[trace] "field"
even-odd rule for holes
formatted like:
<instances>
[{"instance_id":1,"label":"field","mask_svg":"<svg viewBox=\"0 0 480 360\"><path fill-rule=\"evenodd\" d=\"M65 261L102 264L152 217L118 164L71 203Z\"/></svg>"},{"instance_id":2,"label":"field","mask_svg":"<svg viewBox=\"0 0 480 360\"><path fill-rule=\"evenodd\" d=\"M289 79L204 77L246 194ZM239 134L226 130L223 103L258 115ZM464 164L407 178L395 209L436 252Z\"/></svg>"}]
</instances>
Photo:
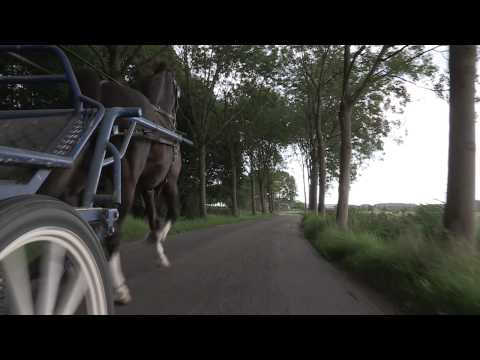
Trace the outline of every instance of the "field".
<instances>
[{"instance_id":1,"label":"field","mask_svg":"<svg viewBox=\"0 0 480 360\"><path fill-rule=\"evenodd\" d=\"M303 222L303 228L305 235L322 256L357 275L384 293L401 306L406 313L435 314L480 314L480 258L477 245L480 240L480 213L477 213L477 240L475 244L468 244L448 236L442 225L442 209L434 206L419 206L413 214L395 215L383 213L377 214L355 211L350 214L350 231L346 232L341 231L336 227L333 215L329 215L324 219L311 215L305 215Z\"/></svg>"}]
</instances>

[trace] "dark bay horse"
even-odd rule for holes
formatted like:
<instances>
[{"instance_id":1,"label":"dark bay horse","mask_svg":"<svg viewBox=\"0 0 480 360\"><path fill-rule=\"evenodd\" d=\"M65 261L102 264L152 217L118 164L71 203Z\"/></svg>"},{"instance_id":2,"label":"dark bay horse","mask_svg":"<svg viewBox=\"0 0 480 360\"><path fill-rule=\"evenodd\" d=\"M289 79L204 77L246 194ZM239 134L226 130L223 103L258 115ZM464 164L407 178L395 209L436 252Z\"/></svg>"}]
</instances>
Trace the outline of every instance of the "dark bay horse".
<instances>
[{"instance_id":1,"label":"dark bay horse","mask_svg":"<svg viewBox=\"0 0 480 360\"><path fill-rule=\"evenodd\" d=\"M122 204L119 210L120 215L114 235L106 239L107 255L111 269L116 302L122 304L130 303L131 297L121 267L119 248L121 228L126 216L130 212L136 196L143 198L150 228L148 239L156 244L160 265L169 266L169 261L164 252L163 243L172 225L179 216L179 196L177 183L181 168L181 158L179 145L160 139L153 134L136 134L132 139L122 163ZM140 107L145 118L172 130L176 128L175 116L178 106L178 89L173 72L162 65L153 75L142 79L135 84L135 89L110 81L101 81L94 71L83 69L76 73L81 90L83 94L100 102L106 107ZM89 157L88 151L79 160L77 165L73 169L63 170L56 176L50 176L53 180L47 183L42 192L61 198L77 207L82 192L85 188ZM120 149L121 138L115 136L111 141ZM126 124L119 120L120 129L125 129ZM111 173L107 171L106 176L111 179ZM159 109L173 116L168 117Z\"/></svg>"}]
</instances>

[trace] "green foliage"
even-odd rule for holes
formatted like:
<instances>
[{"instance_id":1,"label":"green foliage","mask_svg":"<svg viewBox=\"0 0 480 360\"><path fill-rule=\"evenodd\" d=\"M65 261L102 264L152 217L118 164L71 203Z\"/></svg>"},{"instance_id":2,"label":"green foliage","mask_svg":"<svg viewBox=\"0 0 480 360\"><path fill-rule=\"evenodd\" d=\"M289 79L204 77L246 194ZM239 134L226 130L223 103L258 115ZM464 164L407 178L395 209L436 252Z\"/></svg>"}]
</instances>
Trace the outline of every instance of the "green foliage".
<instances>
[{"instance_id":1,"label":"green foliage","mask_svg":"<svg viewBox=\"0 0 480 360\"><path fill-rule=\"evenodd\" d=\"M330 260L338 262L347 269L359 275L373 286L383 290L401 305L406 312L423 313L480 314L480 258L477 250L460 241L448 240L441 223L442 209L435 206L420 206L412 215L398 215L363 213L359 211L353 211L350 216L350 231L341 231L335 225L333 216L329 215L324 219L311 215L304 217L303 224L304 234L321 254Z\"/></svg>"},{"instance_id":2,"label":"green foliage","mask_svg":"<svg viewBox=\"0 0 480 360\"><path fill-rule=\"evenodd\" d=\"M72 101L66 84L55 84L51 83L47 85L34 83L28 84L4 84L0 85L0 110L16 110L37 109L64 108L72 106ZM4 52L0 53L0 76L45 75L45 72L31 65L21 61ZM55 57L50 54L45 54L32 51L22 52L23 56L39 65L44 69L54 72L61 71L61 64Z\"/></svg>"},{"instance_id":3,"label":"green foliage","mask_svg":"<svg viewBox=\"0 0 480 360\"><path fill-rule=\"evenodd\" d=\"M364 163L376 154L383 151L384 140L400 122L395 117L395 113L401 113L410 98L405 86L407 82L415 82L425 78L433 81L437 68L433 65L431 53L425 45L383 45L349 46L350 55L347 59L351 65L343 78L344 54L344 45L304 45L302 46L282 46L280 53L282 70L279 82L282 86L296 114L292 116L299 130L297 143L307 157L312 157L310 162L317 161L313 158L316 148L320 143L319 136L326 147L327 184L339 177L340 131L338 124L338 116L340 104L343 97L353 104L351 145L352 149L351 180L355 179ZM316 134L316 121L320 122L320 133Z\"/></svg>"},{"instance_id":4,"label":"green foliage","mask_svg":"<svg viewBox=\"0 0 480 360\"><path fill-rule=\"evenodd\" d=\"M297 194L297 190L295 180L295 178L288 173L280 170L273 173L272 178L273 183L272 190L278 195L278 199L287 201L292 202L294 201Z\"/></svg>"}]
</instances>

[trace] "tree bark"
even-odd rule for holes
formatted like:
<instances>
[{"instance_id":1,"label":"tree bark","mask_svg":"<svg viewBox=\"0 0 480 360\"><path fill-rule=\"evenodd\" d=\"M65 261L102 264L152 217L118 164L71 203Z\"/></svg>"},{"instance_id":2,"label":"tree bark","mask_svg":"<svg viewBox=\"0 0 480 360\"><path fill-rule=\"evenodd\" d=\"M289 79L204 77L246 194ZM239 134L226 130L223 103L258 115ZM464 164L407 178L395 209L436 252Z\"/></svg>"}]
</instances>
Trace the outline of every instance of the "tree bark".
<instances>
[{"instance_id":1,"label":"tree bark","mask_svg":"<svg viewBox=\"0 0 480 360\"><path fill-rule=\"evenodd\" d=\"M450 46L449 55L450 85L450 123L449 146L449 157L447 199L444 215L444 225L453 235L473 242L475 229L474 219L475 197L475 111L474 107L476 64L476 46Z\"/></svg>"},{"instance_id":2,"label":"tree bark","mask_svg":"<svg viewBox=\"0 0 480 360\"><path fill-rule=\"evenodd\" d=\"M261 212L264 214L266 213L265 200L265 194L264 183L264 179L260 176L258 180L259 180L260 201L261 208Z\"/></svg>"},{"instance_id":3,"label":"tree bark","mask_svg":"<svg viewBox=\"0 0 480 360\"><path fill-rule=\"evenodd\" d=\"M207 208L206 203L207 205L206 196L206 146L207 145L203 144L200 147L200 168L200 205L200 213L201 217L206 217L207 215Z\"/></svg>"},{"instance_id":4,"label":"tree bark","mask_svg":"<svg viewBox=\"0 0 480 360\"><path fill-rule=\"evenodd\" d=\"M315 141L316 155L316 159L318 162L318 199L316 212L317 216L319 213L323 218L325 215L325 186L326 180L325 157L325 151L323 134L322 129L322 108L321 93L319 88L317 95L317 102L316 115L315 128L316 136Z\"/></svg>"},{"instance_id":5,"label":"tree bark","mask_svg":"<svg viewBox=\"0 0 480 360\"><path fill-rule=\"evenodd\" d=\"M267 182L268 200L269 212L273 214L274 210L273 192L272 189L272 180L270 175L269 174Z\"/></svg>"},{"instance_id":6,"label":"tree bark","mask_svg":"<svg viewBox=\"0 0 480 360\"><path fill-rule=\"evenodd\" d=\"M256 211L255 196L255 178L254 173L252 170L250 175L251 189L251 203L252 215L256 215Z\"/></svg>"},{"instance_id":7,"label":"tree bark","mask_svg":"<svg viewBox=\"0 0 480 360\"><path fill-rule=\"evenodd\" d=\"M309 210L318 215L317 198L318 200L318 163L316 145L311 151L311 159L310 164L311 162L310 182L309 203Z\"/></svg>"},{"instance_id":8,"label":"tree bark","mask_svg":"<svg viewBox=\"0 0 480 360\"><path fill-rule=\"evenodd\" d=\"M304 210L306 213L307 209L307 199L306 190L305 173L305 165L302 156L302 169L303 181L304 199Z\"/></svg>"},{"instance_id":9,"label":"tree bark","mask_svg":"<svg viewBox=\"0 0 480 360\"><path fill-rule=\"evenodd\" d=\"M108 46L109 56L109 63L108 61L109 69L109 75L116 79L117 81L121 81L122 80L121 75L121 62L120 51L120 46L116 45L111 45L113 46Z\"/></svg>"},{"instance_id":10,"label":"tree bark","mask_svg":"<svg viewBox=\"0 0 480 360\"><path fill-rule=\"evenodd\" d=\"M230 146L230 157L232 169L232 215L234 216L238 216L238 212L237 193L237 171L235 157L234 146L232 143Z\"/></svg>"},{"instance_id":11,"label":"tree bark","mask_svg":"<svg viewBox=\"0 0 480 360\"><path fill-rule=\"evenodd\" d=\"M326 183L326 177L325 148L324 143L321 137L319 141L318 157L319 157L318 161L319 165L319 187L318 208L318 212L320 216L325 217L326 213L325 205Z\"/></svg>"},{"instance_id":12,"label":"tree bark","mask_svg":"<svg viewBox=\"0 0 480 360\"><path fill-rule=\"evenodd\" d=\"M343 229L347 229L348 225L348 206L350 185L351 169L352 146L351 143L351 127L352 105L349 99L343 99L340 106L339 119L341 134L340 165L339 188L338 190L339 194L337 207L336 220L338 226Z\"/></svg>"}]
</instances>

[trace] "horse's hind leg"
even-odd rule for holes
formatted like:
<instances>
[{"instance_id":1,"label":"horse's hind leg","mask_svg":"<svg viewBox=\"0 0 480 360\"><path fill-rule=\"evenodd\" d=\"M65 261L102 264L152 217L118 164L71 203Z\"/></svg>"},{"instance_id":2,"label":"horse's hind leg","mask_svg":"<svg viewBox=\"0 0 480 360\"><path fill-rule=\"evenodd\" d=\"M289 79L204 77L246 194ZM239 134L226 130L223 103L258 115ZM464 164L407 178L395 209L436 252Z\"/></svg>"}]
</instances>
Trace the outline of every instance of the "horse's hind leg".
<instances>
[{"instance_id":1,"label":"horse's hind leg","mask_svg":"<svg viewBox=\"0 0 480 360\"><path fill-rule=\"evenodd\" d=\"M165 253L163 244L172 226L176 221L179 215L179 197L177 184L175 179L170 178L158 193L159 198L157 201L157 206L166 206L167 210L165 221L161 221L162 225L156 232L157 243L156 241L158 256L159 254L160 264L167 267L171 265ZM158 214L161 214L160 210Z\"/></svg>"},{"instance_id":2,"label":"horse's hind leg","mask_svg":"<svg viewBox=\"0 0 480 360\"><path fill-rule=\"evenodd\" d=\"M147 216L150 230L146 237L146 241L155 242L155 232L159 225L159 216L156 209L155 202L155 196L156 190L152 189L153 190L143 190L141 193L144 201L145 207L145 212Z\"/></svg>"},{"instance_id":3,"label":"horse's hind leg","mask_svg":"<svg viewBox=\"0 0 480 360\"><path fill-rule=\"evenodd\" d=\"M159 260L158 264L165 267L169 267L170 263L166 255L162 244L172 224L165 223L164 208L166 208L166 200L163 194L163 185L154 190L144 192L144 198L150 226L150 232L147 236L147 240L156 244L157 252L159 256Z\"/></svg>"}]
</instances>

